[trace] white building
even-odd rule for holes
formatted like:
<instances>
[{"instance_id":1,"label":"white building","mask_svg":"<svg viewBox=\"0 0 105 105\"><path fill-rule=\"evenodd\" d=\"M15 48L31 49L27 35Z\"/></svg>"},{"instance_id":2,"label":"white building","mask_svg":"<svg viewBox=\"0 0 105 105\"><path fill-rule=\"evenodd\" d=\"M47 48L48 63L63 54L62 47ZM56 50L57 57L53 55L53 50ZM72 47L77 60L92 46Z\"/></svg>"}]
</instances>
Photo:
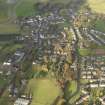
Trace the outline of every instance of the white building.
<instances>
[{"instance_id":1,"label":"white building","mask_svg":"<svg viewBox=\"0 0 105 105\"><path fill-rule=\"evenodd\" d=\"M26 99L20 98L19 98L15 101L14 105L29 105L30 101Z\"/></svg>"}]
</instances>

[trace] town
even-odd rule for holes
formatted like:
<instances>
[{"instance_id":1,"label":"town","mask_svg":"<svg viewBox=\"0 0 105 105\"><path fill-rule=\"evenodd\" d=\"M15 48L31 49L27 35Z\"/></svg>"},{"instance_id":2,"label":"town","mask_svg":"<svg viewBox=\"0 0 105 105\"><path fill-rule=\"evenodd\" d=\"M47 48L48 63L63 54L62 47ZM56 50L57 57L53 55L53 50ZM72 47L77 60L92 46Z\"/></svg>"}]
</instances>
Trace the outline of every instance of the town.
<instances>
[{"instance_id":1,"label":"town","mask_svg":"<svg viewBox=\"0 0 105 105\"><path fill-rule=\"evenodd\" d=\"M59 3L59 0L55 1L34 2L34 10L31 10L32 7L28 6L35 0L27 0L27 2L23 0L20 2L17 0L7 0L9 5L8 9L9 9L8 13L9 15L7 24L13 24L13 30L9 29L11 25L8 26L1 18L0 23L0 27L4 27L5 24L7 28L8 27L6 31L0 28L0 105L105 105L105 14L103 13L94 12L86 3L84 0L66 0L68 1L61 0ZM1 9L4 2L1 0L0 5ZM21 8L23 4L24 9ZM18 7L20 4L20 8ZM24 11L21 13L23 9ZM31 14L32 11L34 12Z\"/></svg>"}]
</instances>

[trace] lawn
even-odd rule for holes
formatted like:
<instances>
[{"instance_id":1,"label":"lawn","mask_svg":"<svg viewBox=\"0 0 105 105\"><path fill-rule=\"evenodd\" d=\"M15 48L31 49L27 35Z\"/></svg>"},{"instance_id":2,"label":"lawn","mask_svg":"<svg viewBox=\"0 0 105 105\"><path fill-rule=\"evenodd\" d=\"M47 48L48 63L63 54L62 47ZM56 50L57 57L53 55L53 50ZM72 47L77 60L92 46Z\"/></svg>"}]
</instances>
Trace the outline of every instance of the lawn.
<instances>
[{"instance_id":1,"label":"lawn","mask_svg":"<svg viewBox=\"0 0 105 105\"><path fill-rule=\"evenodd\" d=\"M104 32L105 32L105 20L98 20L93 23L94 24L94 28L99 31Z\"/></svg>"},{"instance_id":2,"label":"lawn","mask_svg":"<svg viewBox=\"0 0 105 105\"><path fill-rule=\"evenodd\" d=\"M30 80L28 85L27 88L26 92L32 91L31 92L33 93L33 97L31 105L51 105L53 102L57 97L58 96L60 95L61 91L57 85L56 84L55 80L43 79L34 79Z\"/></svg>"},{"instance_id":3,"label":"lawn","mask_svg":"<svg viewBox=\"0 0 105 105\"><path fill-rule=\"evenodd\" d=\"M81 95L81 92L79 91L77 92L77 82L76 81L71 81L68 85L65 92L65 95L67 98L70 98L69 103L75 105L73 104L80 96ZM75 93L76 93L76 94ZM73 96L72 95L73 95ZM72 97L71 96L72 96ZM70 97L71 97L71 98Z\"/></svg>"},{"instance_id":4,"label":"lawn","mask_svg":"<svg viewBox=\"0 0 105 105\"><path fill-rule=\"evenodd\" d=\"M2 48L2 46L0 46L0 51Z\"/></svg>"},{"instance_id":5,"label":"lawn","mask_svg":"<svg viewBox=\"0 0 105 105\"><path fill-rule=\"evenodd\" d=\"M0 22L4 22L9 20L8 19L11 17L14 17L14 12L13 12L15 4L16 3L11 3L14 1L17 1L15 0L0 0ZM12 1L12 2L8 2L8 1Z\"/></svg>"},{"instance_id":6,"label":"lawn","mask_svg":"<svg viewBox=\"0 0 105 105\"><path fill-rule=\"evenodd\" d=\"M74 105L74 104L76 101L77 100L80 98L81 94L80 90L77 94L72 97L69 101L69 103Z\"/></svg>"},{"instance_id":7,"label":"lawn","mask_svg":"<svg viewBox=\"0 0 105 105\"><path fill-rule=\"evenodd\" d=\"M5 85L6 85L8 81L6 79L5 81L3 77L0 77L0 88L1 88ZM0 74L0 76L1 76L1 75Z\"/></svg>"},{"instance_id":8,"label":"lawn","mask_svg":"<svg viewBox=\"0 0 105 105\"><path fill-rule=\"evenodd\" d=\"M1 33L5 34L6 33L7 34L8 33L12 34L10 33L19 33L19 26L18 26L15 24L11 22L16 18L15 15L15 7L14 9L15 5L13 4L8 3L10 4L7 3L8 0L0 0L0 34L3 34Z\"/></svg>"},{"instance_id":9,"label":"lawn","mask_svg":"<svg viewBox=\"0 0 105 105\"><path fill-rule=\"evenodd\" d=\"M8 90L5 90L5 91L1 97L0 98L0 105L13 105L13 100L7 96L9 96L9 94Z\"/></svg>"},{"instance_id":10,"label":"lawn","mask_svg":"<svg viewBox=\"0 0 105 105\"><path fill-rule=\"evenodd\" d=\"M6 0L0 0L0 21L3 20L7 19L8 17L8 7L6 3Z\"/></svg>"},{"instance_id":11,"label":"lawn","mask_svg":"<svg viewBox=\"0 0 105 105\"><path fill-rule=\"evenodd\" d=\"M81 85L82 83L84 85L88 83L88 80L86 79L81 79L80 83L81 81Z\"/></svg>"},{"instance_id":12,"label":"lawn","mask_svg":"<svg viewBox=\"0 0 105 105\"><path fill-rule=\"evenodd\" d=\"M75 81L70 81L72 82L68 83L67 88L66 86L65 94L67 98L74 94L77 90L77 82Z\"/></svg>"},{"instance_id":13,"label":"lawn","mask_svg":"<svg viewBox=\"0 0 105 105\"><path fill-rule=\"evenodd\" d=\"M71 81L69 87L69 92L73 93L76 92L77 88L77 82L75 81Z\"/></svg>"},{"instance_id":14,"label":"lawn","mask_svg":"<svg viewBox=\"0 0 105 105\"><path fill-rule=\"evenodd\" d=\"M9 45L5 45L5 46L2 50L3 53L6 54L4 53L14 52L16 49L21 48L24 46L20 44L16 44L12 45L11 44Z\"/></svg>"},{"instance_id":15,"label":"lawn","mask_svg":"<svg viewBox=\"0 0 105 105\"><path fill-rule=\"evenodd\" d=\"M37 0L20 0L22 1L18 1L21 2L17 5L16 9L16 13L18 17L23 16L32 16L34 13L34 2Z\"/></svg>"},{"instance_id":16,"label":"lawn","mask_svg":"<svg viewBox=\"0 0 105 105\"><path fill-rule=\"evenodd\" d=\"M80 55L83 56L87 56L95 54L96 53L92 50L90 49L78 49Z\"/></svg>"},{"instance_id":17,"label":"lawn","mask_svg":"<svg viewBox=\"0 0 105 105\"><path fill-rule=\"evenodd\" d=\"M14 24L6 23L8 24L3 23L5 24L0 24L0 34L18 34L20 29L18 25Z\"/></svg>"},{"instance_id":18,"label":"lawn","mask_svg":"<svg viewBox=\"0 0 105 105\"><path fill-rule=\"evenodd\" d=\"M99 13L105 13L105 0L87 0L87 2L92 10Z\"/></svg>"}]
</instances>

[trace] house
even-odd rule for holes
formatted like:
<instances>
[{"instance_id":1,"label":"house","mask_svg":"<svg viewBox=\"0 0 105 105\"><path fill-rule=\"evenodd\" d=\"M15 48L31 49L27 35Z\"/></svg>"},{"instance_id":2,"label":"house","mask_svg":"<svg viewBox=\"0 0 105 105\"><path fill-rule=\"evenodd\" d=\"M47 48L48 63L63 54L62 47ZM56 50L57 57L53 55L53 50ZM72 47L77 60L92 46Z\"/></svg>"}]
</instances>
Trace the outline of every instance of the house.
<instances>
[{"instance_id":1,"label":"house","mask_svg":"<svg viewBox=\"0 0 105 105\"><path fill-rule=\"evenodd\" d=\"M101 101L102 105L105 105L105 96L102 97L98 99Z\"/></svg>"},{"instance_id":2,"label":"house","mask_svg":"<svg viewBox=\"0 0 105 105\"><path fill-rule=\"evenodd\" d=\"M24 52L17 50L14 54L3 63L3 66L10 66L15 63L19 63L23 58L25 54Z\"/></svg>"},{"instance_id":3,"label":"house","mask_svg":"<svg viewBox=\"0 0 105 105\"><path fill-rule=\"evenodd\" d=\"M19 98L15 101L14 105L29 105L30 104L30 100L25 99L21 98Z\"/></svg>"},{"instance_id":4,"label":"house","mask_svg":"<svg viewBox=\"0 0 105 105\"><path fill-rule=\"evenodd\" d=\"M79 101L75 103L77 104L75 105L78 105L89 99L90 96L87 94L83 96L82 95Z\"/></svg>"}]
</instances>

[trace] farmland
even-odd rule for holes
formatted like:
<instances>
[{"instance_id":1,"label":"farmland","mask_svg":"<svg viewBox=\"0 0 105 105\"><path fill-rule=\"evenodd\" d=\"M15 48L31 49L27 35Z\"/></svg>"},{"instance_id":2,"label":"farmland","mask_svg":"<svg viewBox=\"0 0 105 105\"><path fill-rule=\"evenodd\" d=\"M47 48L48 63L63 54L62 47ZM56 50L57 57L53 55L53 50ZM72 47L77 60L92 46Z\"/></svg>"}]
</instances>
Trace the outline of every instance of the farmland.
<instances>
[{"instance_id":1,"label":"farmland","mask_svg":"<svg viewBox=\"0 0 105 105\"><path fill-rule=\"evenodd\" d=\"M103 13L105 14L105 0L87 0L87 4L88 3L90 7L94 12Z\"/></svg>"},{"instance_id":2,"label":"farmland","mask_svg":"<svg viewBox=\"0 0 105 105\"><path fill-rule=\"evenodd\" d=\"M20 27L18 25L9 23L10 24L6 23L8 24L0 24L0 34L18 34L20 29Z\"/></svg>"}]
</instances>

